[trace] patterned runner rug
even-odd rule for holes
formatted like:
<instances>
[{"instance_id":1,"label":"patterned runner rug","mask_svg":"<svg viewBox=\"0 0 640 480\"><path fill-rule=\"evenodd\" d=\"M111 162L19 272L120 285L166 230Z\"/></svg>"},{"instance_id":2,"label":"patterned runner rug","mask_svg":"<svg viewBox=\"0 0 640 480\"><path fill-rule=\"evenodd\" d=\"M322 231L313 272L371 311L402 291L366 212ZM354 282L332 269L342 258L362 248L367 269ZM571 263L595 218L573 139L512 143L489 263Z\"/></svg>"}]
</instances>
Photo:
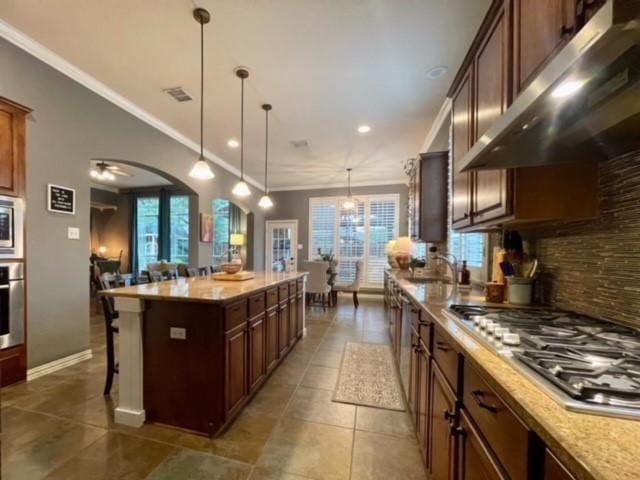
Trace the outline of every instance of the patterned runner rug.
<instances>
[{"instance_id":1,"label":"patterned runner rug","mask_svg":"<svg viewBox=\"0 0 640 480\"><path fill-rule=\"evenodd\" d=\"M394 365L393 354L389 345L347 342L344 351L340 370L334 394L333 401L336 402L360 405L392 410L405 411L405 405L398 377Z\"/></svg>"}]
</instances>

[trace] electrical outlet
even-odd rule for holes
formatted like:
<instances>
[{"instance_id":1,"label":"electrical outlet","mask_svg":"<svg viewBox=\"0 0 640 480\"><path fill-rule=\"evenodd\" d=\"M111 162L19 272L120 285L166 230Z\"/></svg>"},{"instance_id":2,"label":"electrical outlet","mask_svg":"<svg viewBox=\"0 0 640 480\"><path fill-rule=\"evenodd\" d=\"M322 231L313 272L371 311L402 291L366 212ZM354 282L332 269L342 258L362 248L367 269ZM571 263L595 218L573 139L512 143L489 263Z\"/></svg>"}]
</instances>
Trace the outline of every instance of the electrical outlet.
<instances>
[{"instance_id":1,"label":"electrical outlet","mask_svg":"<svg viewBox=\"0 0 640 480\"><path fill-rule=\"evenodd\" d=\"M186 328L170 327L170 338L173 339L182 340L186 340Z\"/></svg>"},{"instance_id":2,"label":"electrical outlet","mask_svg":"<svg viewBox=\"0 0 640 480\"><path fill-rule=\"evenodd\" d=\"M71 239L76 240L80 239L80 232L79 228L75 227L68 227L68 239Z\"/></svg>"}]
</instances>

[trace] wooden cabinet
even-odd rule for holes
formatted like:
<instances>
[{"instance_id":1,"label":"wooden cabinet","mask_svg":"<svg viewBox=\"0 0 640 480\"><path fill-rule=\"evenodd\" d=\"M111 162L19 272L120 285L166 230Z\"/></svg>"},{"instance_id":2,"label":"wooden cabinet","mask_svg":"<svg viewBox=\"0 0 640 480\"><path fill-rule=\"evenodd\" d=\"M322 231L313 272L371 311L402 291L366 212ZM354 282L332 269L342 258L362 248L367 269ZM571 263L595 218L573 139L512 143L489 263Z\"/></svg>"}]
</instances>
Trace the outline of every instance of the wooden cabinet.
<instances>
[{"instance_id":1,"label":"wooden cabinet","mask_svg":"<svg viewBox=\"0 0 640 480\"><path fill-rule=\"evenodd\" d=\"M431 386L431 362L430 357L424 343L420 340L417 359L418 374L417 413L416 411L417 423L417 435L421 451L421 455L428 469L429 467L429 448L430 444L429 433L429 411Z\"/></svg>"},{"instance_id":2,"label":"wooden cabinet","mask_svg":"<svg viewBox=\"0 0 640 480\"><path fill-rule=\"evenodd\" d=\"M302 292L302 289L299 289L298 295L296 299L296 333L298 338L302 337L304 333L304 300Z\"/></svg>"},{"instance_id":3,"label":"wooden cabinet","mask_svg":"<svg viewBox=\"0 0 640 480\"><path fill-rule=\"evenodd\" d=\"M460 425L456 431L456 436L458 440L458 480L508 480L509 478L504 472L497 461L493 457L490 450L465 413L461 411L460 420ZM515 478L527 478L525 477L512 477Z\"/></svg>"},{"instance_id":4,"label":"wooden cabinet","mask_svg":"<svg viewBox=\"0 0 640 480\"><path fill-rule=\"evenodd\" d=\"M268 372L276 366L279 355L278 340L278 312L276 308L267 311L265 319L266 323L265 328L266 342L266 366Z\"/></svg>"},{"instance_id":5,"label":"wooden cabinet","mask_svg":"<svg viewBox=\"0 0 640 480\"><path fill-rule=\"evenodd\" d=\"M445 242L447 237L448 191L447 187L448 181L448 167L449 155L448 151L420 154L419 185L419 197L417 202L418 218L418 237L425 242Z\"/></svg>"},{"instance_id":6,"label":"wooden cabinet","mask_svg":"<svg viewBox=\"0 0 640 480\"><path fill-rule=\"evenodd\" d=\"M456 404L455 397L436 364L432 362L431 375L431 404L429 408L429 433L430 442L429 463L432 480L454 480L456 472L456 444L454 436L454 431L456 420Z\"/></svg>"},{"instance_id":7,"label":"wooden cabinet","mask_svg":"<svg viewBox=\"0 0 640 480\"><path fill-rule=\"evenodd\" d=\"M513 0L513 34L514 56L514 89L517 94L526 87L556 53L561 49L574 33L576 29L576 0Z\"/></svg>"},{"instance_id":8,"label":"wooden cabinet","mask_svg":"<svg viewBox=\"0 0 640 480\"><path fill-rule=\"evenodd\" d=\"M247 329L246 325L241 325L225 334L225 350L226 354L225 369L225 383L226 387L225 404L225 411L227 415L232 415L237 407L241 406L247 394Z\"/></svg>"},{"instance_id":9,"label":"wooden cabinet","mask_svg":"<svg viewBox=\"0 0 640 480\"><path fill-rule=\"evenodd\" d=\"M417 332L411 327L411 346L409 363L410 362L409 370L410 370L408 398L408 404L415 428L418 429L418 406L419 398L420 370L419 368L420 364L419 357L420 339Z\"/></svg>"},{"instance_id":10,"label":"wooden cabinet","mask_svg":"<svg viewBox=\"0 0 640 480\"><path fill-rule=\"evenodd\" d=\"M289 344L290 348L296 342L297 338L297 316L298 312L297 305L297 299L295 296L290 299L289 310L289 326L288 330Z\"/></svg>"},{"instance_id":11,"label":"wooden cabinet","mask_svg":"<svg viewBox=\"0 0 640 480\"><path fill-rule=\"evenodd\" d=\"M461 161L463 157L469 150L472 139L472 72L470 68L464 75L452 97L452 137L451 141L452 147L451 159L452 163L452 183L451 187L452 215L452 225L457 229L471 224L471 198L472 190L471 173L465 172L460 174Z\"/></svg>"},{"instance_id":12,"label":"wooden cabinet","mask_svg":"<svg viewBox=\"0 0 640 480\"><path fill-rule=\"evenodd\" d=\"M575 480L575 478L548 449L545 450L544 465L544 480Z\"/></svg>"},{"instance_id":13,"label":"wooden cabinet","mask_svg":"<svg viewBox=\"0 0 640 480\"><path fill-rule=\"evenodd\" d=\"M264 312L250 321L249 332L249 390L252 391L264 380L266 372L266 315Z\"/></svg>"},{"instance_id":14,"label":"wooden cabinet","mask_svg":"<svg viewBox=\"0 0 640 480\"><path fill-rule=\"evenodd\" d=\"M473 139L475 143L503 113L509 104L511 87L509 71L511 51L509 37L510 32L508 2L504 2L496 12L492 22L477 50L473 64L474 75L473 118ZM480 223L505 216L510 213L511 205L509 182L509 174L506 169L478 171L472 174L472 207L471 214L473 223Z\"/></svg>"},{"instance_id":15,"label":"wooden cabinet","mask_svg":"<svg viewBox=\"0 0 640 480\"><path fill-rule=\"evenodd\" d=\"M289 328L289 306L288 302L284 302L279 305L278 310L278 334L279 342L278 340L279 356L282 357L285 355L289 348L289 336L288 332Z\"/></svg>"},{"instance_id":16,"label":"wooden cabinet","mask_svg":"<svg viewBox=\"0 0 640 480\"><path fill-rule=\"evenodd\" d=\"M32 110L0 96L0 195L22 196L24 192L25 146L26 115Z\"/></svg>"}]
</instances>

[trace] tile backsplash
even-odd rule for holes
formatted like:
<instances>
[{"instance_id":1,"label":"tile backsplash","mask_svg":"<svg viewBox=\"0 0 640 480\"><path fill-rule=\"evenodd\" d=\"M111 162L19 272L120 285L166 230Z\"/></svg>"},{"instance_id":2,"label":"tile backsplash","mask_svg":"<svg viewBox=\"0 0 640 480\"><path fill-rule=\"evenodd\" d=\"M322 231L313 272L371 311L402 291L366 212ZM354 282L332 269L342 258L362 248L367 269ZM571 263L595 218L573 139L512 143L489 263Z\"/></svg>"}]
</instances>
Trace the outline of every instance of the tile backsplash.
<instances>
[{"instance_id":1,"label":"tile backsplash","mask_svg":"<svg viewBox=\"0 0 640 480\"><path fill-rule=\"evenodd\" d=\"M556 224L521 233L533 242L540 262L543 300L557 307L572 310L585 314L616 321L640 327L640 151L599 163L599 181L600 215L595 220Z\"/></svg>"}]
</instances>

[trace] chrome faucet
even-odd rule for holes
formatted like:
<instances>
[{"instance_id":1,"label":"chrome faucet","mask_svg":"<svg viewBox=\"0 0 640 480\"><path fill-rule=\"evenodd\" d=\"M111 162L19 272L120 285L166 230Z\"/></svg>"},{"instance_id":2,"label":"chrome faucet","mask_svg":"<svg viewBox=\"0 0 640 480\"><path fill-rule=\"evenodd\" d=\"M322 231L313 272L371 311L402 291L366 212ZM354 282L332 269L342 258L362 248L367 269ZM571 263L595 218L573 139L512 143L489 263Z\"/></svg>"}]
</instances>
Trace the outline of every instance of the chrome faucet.
<instances>
[{"instance_id":1,"label":"chrome faucet","mask_svg":"<svg viewBox=\"0 0 640 480\"><path fill-rule=\"evenodd\" d=\"M455 288L457 286L458 280L457 258L452 254L438 254L436 250L430 250L430 257L435 260L442 260L447 264L451 271L452 275L452 284Z\"/></svg>"}]
</instances>

